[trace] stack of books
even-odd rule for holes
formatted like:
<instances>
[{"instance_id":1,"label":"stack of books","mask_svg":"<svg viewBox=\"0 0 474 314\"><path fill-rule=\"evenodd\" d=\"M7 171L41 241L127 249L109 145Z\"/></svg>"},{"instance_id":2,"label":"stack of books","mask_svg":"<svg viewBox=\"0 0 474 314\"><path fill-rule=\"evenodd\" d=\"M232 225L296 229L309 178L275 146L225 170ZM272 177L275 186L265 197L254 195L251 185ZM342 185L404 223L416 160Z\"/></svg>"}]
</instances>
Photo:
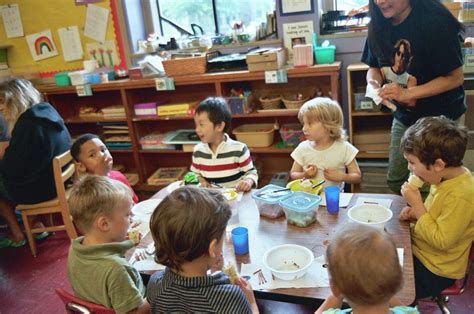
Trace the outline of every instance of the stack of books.
<instances>
[{"instance_id":1,"label":"stack of books","mask_svg":"<svg viewBox=\"0 0 474 314\"><path fill-rule=\"evenodd\" d=\"M164 139L167 133L150 133L140 138L139 141L142 148L142 149L146 150L147 149L151 150L158 149L176 149L175 145L165 144L162 142Z\"/></svg>"},{"instance_id":2,"label":"stack of books","mask_svg":"<svg viewBox=\"0 0 474 314\"><path fill-rule=\"evenodd\" d=\"M118 149L131 149L132 145L128 127L125 123L101 123L103 126L103 136L104 142L109 149L109 150Z\"/></svg>"},{"instance_id":3,"label":"stack of books","mask_svg":"<svg viewBox=\"0 0 474 314\"><path fill-rule=\"evenodd\" d=\"M126 118L125 109L122 105L113 105L115 106L110 106L102 108L102 110L104 118Z\"/></svg>"}]
</instances>

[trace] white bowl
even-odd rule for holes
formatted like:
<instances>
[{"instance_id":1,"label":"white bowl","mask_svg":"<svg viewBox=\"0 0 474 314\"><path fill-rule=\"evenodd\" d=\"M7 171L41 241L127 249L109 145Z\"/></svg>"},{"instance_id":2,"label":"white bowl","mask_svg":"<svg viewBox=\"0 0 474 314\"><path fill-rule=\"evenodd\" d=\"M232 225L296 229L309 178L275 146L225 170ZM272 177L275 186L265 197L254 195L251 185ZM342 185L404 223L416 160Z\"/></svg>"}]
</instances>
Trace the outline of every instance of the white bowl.
<instances>
[{"instance_id":1,"label":"white bowl","mask_svg":"<svg viewBox=\"0 0 474 314\"><path fill-rule=\"evenodd\" d=\"M310 250L303 246L291 244L286 244L278 246L272 248L266 252L263 257L263 265L270 270L275 277L284 280L292 280L297 279L303 276L314 261L314 255Z\"/></svg>"},{"instance_id":2,"label":"white bowl","mask_svg":"<svg viewBox=\"0 0 474 314\"><path fill-rule=\"evenodd\" d=\"M133 206L132 211L134 215L140 217L144 217L151 216L154 211L158 205L159 205L162 200L163 199L149 199L136 204Z\"/></svg>"},{"instance_id":3,"label":"white bowl","mask_svg":"<svg viewBox=\"0 0 474 314\"><path fill-rule=\"evenodd\" d=\"M390 209L380 205L374 204L359 204L361 205L356 205L349 209L348 214L351 221L364 225L374 227L383 230L387 222L392 218L393 214Z\"/></svg>"}]
</instances>

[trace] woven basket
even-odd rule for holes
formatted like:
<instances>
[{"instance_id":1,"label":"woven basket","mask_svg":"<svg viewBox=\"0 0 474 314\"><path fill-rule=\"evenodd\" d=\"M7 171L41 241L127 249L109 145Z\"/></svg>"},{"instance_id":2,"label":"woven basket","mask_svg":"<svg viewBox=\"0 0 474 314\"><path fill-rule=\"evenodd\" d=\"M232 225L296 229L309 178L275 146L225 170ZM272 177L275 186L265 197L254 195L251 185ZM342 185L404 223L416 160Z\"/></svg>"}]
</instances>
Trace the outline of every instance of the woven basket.
<instances>
[{"instance_id":1,"label":"woven basket","mask_svg":"<svg viewBox=\"0 0 474 314\"><path fill-rule=\"evenodd\" d=\"M309 99L308 97L302 98L304 99L297 100L295 95L291 96L284 96L283 99L282 98L284 104L287 109L298 109Z\"/></svg>"},{"instance_id":2,"label":"woven basket","mask_svg":"<svg viewBox=\"0 0 474 314\"><path fill-rule=\"evenodd\" d=\"M259 98L259 100L263 109L278 109L280 108L281 98L282 100L281 96L277 95L275 96L263 96Z\"/></svg>"},{"instance_id":3,"label":"woven basket","mask_svg":"<svg viewBox=\"0 0 474 314\"><path fill-rule=\"evenodd\" d=\"M198 57L194 57L175 59L168 60L162 61L165 72L168 77L180 76L184 75L197 74L202 74L206 72L206 67L207 61L206 56L200 56Z\"/></svg>"}]
</instances>

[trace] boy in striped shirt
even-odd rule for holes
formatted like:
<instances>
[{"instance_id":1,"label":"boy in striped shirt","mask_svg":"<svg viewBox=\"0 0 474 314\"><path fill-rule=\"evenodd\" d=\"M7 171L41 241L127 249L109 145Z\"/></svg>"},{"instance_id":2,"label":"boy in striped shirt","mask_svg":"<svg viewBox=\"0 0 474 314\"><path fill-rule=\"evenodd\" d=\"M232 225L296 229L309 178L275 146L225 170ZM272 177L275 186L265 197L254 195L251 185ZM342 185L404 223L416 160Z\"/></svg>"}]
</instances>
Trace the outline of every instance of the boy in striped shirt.
<instances>
[{"instance_id":1,"label":"boy in striped shirt","mask_svg":"<svg viewBox=\"0 0 474 314\"><path fill-rule=\"evenodd\" d=\"M197 134L202 142L196 145L193 152L191 169L197 176L202 187L209 187L215 184L223 186L227 188L234 188L238 191L249 191L252 187L257 186L258 178L257 172L253 165L249 150L245 144L231 139L227 133L230 129L231 118L231 114L225 100L220 97L209 97L199 104L196 110L194 118Z\"/></svg>"}]
</instances>

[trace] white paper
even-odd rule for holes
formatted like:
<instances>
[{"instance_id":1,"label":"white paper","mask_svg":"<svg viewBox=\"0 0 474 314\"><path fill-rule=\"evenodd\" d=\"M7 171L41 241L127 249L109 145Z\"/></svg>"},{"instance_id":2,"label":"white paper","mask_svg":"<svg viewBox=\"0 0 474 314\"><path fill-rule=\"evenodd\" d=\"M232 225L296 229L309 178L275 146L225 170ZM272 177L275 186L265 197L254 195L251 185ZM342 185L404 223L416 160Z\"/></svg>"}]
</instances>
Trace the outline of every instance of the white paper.
<instances>
[{"instance_id":1,"label":"white paper","mask_svg":"<svg viewBox=\"0 0 474 314\"><path fill-rule=\"evenodd\" d=\"M380 105L382 103L383 99L378 95L378 91L379 89L374 88L372 84L367 84L365 96L372 99L376 105Z\"/></svg>"},{"instance_id":2,"label":"white paper","mask_svg":"<svg viewBox=\"0 0 474 314\"><path fill-rule=\"evenodd\" d=\"M340 193L339 202L339 207L342 208L347 207L352 199L353 193ZM325 193L324 195L324 191L321 195L322 199L320 205L322 206L326 206Z\"/></svg>"},{"instance_id":3,"label":"white paper","mask_svg":"<svg viewBox=\"0 0 474 314\"><path fill-rule=\"evenodd\" d=\"M323 267L325 263L325 256L321 256L316 258L303 277L293 280L288 281L277 279L278 278L273 279L272 276L271 271L264 267L261 263L243 264L242 263L240 276L249 276L251 285L254 290L271 290L281 288L302 288L325 287L329 287L329 278L327 268ZM267 282L259 285L258 275L253 273L261 269L264 276Z\"/></svg>"},{"instance_id":4,"label":"white paper","mask_svg":"<svg viewBox=\"0 0 474 314\"><path fill-rule=\"evenodd\" d=\"M399 261L400 266L401 264L401 266L403 270L404 260L404 248L397 248L397 252Z\"/></svg>"},{"instance_id":5,"label":"white paper","mask_svg":"<svg viewBox=\"0 0 474 314\"><path fill-rule=\"evenodd\" d=\"M120 60L118 56L116 46L113 40L107 40L102 43L93 42L95 43L86 43L86 50L88 54L88 59L95 60L99 63L99 67L111 67L120 64Z\"/></svg>"},{"instance_id":6,"label":"white paper","mask_svg":"<svg viewBox=\"0 0 474 314\"><path fill-rule=\"evenodd\" d=\"M312 35L314 31L313 21L303 21L301 22L293 23L289 23L283 24L283 29L284 45L286 49L287 47L288 53L288 61L291 63L293 59L293 51L292 47L297 44L312 44Z\"/></svg>"},{"instance_id":7,"label":"white paper","mask_svg":"<svg viewBox=\"0 0 474 314\"><path fill-rule=\"evenodd\" d=\"M56 47L52 38L51 31L50 29L44 31L26 36L26 40L33 58L36 61L41 60L52 57L58 55Z\"/></svg>"},{"instance_id":8,"label":"white paper","mask_svg":"<svg viewBox=\"0 0 474 314\"><path fill-rule=\"evenodd\" d=\"M82 59L83 53L82 47L79 34L78 27L76 26L69 26L71 27L62 28L58 29L59 37L64 59L66 61L72 61Z\"/></svg>"},{"instance_id":9,"label":"white paper","mask_svg":"<svg viewBox=\"0 0 474 314\"><path fill-rule=\"evenodd\" d=\"M356 205L361 204L374 204L383 206L387 208L390 208L392 203L392 199L374 198L362 197L358 197L357 202L356 200Z\"/></svg>"},{"instance_id":10,"label":"white paper","mask_svg":"<svg viewBox=\"0 0 474 314\"><path fill-rule=\"evenodd\" d=\"M90 38L99 42L104 42L105 40L107 28L109 10L98 6L89 4L87 7L86 18L84 30L84 35Z\"/></svg>"},{"instance_id":11,"label":"white paper","mask_svg":"<svg viewBox=\"0 0 474 314\"><path fill-rule=\"evenodd\" d=\"M24 36L23 28L22 23L20 12L18 4L10 4L1 6L1 12L5 30L6 34L8 38L20 37Z\"/></svg>"},{"instance_id":12,"label":"white paper","mask_svg":"<svg viewBox=\"0 0 474 314\"><path fill-rule=\"evenodd\" d=\"M283 0L281 1L282 9L282 14L301 12L310 11L311 9L311 1L313 0Z\"/></svg>"}]
</instances>

